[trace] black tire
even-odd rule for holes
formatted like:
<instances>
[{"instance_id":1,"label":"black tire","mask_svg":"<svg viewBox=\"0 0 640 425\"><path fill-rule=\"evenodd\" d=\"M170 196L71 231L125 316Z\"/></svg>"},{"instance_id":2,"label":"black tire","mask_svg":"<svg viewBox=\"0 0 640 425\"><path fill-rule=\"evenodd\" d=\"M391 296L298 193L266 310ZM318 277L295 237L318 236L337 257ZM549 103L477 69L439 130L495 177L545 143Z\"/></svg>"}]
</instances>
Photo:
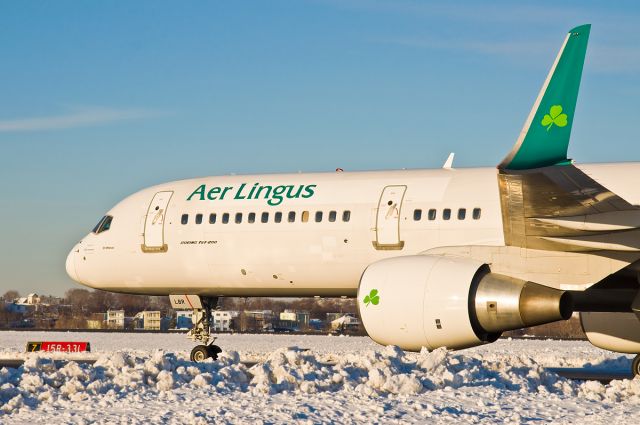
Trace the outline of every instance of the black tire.
<instances>
[{"instance_id":1,"label":"black tire","mask_svg":"<svg viewBox=\"0 0 640 425\"><path fill-rule=\"evenodd\" d=\"M207 359L207 358L212 357L210 353L209 347L208 347L204 345L198 345L192 349L190 357L191 361L196 362L202 362Z\"/></svg>"},{"instance_id":2,"label":"black tire","mask_svg":"<svg viewBox=\"0 0 640 425\"><path fill-rule=\"evenodd\" d=\"M635 377L639 375L640 375L640 354L635 356L632 362L632 372L634 376Z\"/></svg>"},{"instance_id":3,"label":"black tire","mask_svg":"<svg viewBox=\"0 0 640 425\"><path fill-rule=\"evenodd\" d=\"M215 345L211 345L207 347L209 354L210 357L214 360L215 360L218 358L218 354L222 352L222 350L219 346Z\"/></svg>"}]
</instances>

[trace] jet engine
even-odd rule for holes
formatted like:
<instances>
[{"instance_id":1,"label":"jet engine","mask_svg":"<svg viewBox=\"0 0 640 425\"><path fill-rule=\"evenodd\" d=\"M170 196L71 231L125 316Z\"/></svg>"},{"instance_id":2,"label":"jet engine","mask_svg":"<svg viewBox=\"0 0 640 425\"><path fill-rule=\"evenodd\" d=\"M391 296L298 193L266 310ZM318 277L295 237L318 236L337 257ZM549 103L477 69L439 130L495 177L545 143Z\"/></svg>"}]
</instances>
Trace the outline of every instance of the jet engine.
<instances>
[{"instance_id":1,"label":"jet engine","mask_svg":"<svg viewBox=\"0 0 640 425\"><path fill-rule=\"evenodd\" d=\"M362 275L358 290L358 305L363 325L371 338L382 345L396 345L405 350L418 351L423 347L431 350L443 346L452 349L461 349L495 341L503 331L538 325L569 318L573 311L571 293L503 275L492 273L488 265L465 258L423 255L415 255L386 259L371 264Z\"/></svg>"}]
</instances>

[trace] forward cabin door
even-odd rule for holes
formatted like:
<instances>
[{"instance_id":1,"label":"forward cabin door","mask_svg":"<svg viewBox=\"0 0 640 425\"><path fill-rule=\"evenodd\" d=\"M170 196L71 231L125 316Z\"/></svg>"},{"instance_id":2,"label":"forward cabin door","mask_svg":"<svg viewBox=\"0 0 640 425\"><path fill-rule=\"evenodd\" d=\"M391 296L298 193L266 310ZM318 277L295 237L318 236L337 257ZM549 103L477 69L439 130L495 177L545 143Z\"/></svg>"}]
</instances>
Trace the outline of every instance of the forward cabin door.
<instances>
[{"instance_id":1,"label":"forward cabin door","mask_svg":"<svg viewBox=\"0 0 640 425\"><path fill-rule=\"evenodd\" d=\"M383 190L378 205L376 217L376 241L372 242L376 249L387 250L399 250L403 248L404 244L400 236L400 223L402 203L407 186L403 185L394 185L392 186L386 186Z\"/></svg>"},{"instance_id":2,"label":"forward cabin door","mask_svg":"<svg viewBox=\"0 0 640 425\"><path fill-rule=\"evenodd\" d=\"M146 216L144 230L144 243L141 249L145 252L167 252L167 246L164 239L164 226L168 205L173 193L172 191L163 191L155 194L149 206Z\"/></svg>"}]
</instances>

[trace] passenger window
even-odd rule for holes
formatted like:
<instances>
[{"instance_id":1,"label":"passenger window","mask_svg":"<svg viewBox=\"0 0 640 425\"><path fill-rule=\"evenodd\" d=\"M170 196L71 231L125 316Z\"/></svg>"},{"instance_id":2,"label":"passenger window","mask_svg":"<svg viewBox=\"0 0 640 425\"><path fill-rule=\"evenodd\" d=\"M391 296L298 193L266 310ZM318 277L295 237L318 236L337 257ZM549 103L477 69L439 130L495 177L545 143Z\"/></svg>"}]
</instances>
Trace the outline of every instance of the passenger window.
<instances>
[{"instance_id":1,"label":"passenger window","mask_svg":"<svg viewBox=\"0 0 640 425\"><path fill-rule=\"evenodd\" d=\"M413 215L414 222L415 221L420 221L421 219L422 214L422 210L420 209L415 209Z\"/></svg>"},{"instance_id":2,"label":"passenger window","mask_svg":"<svg viewBox=\"0 0 640 425\"><path fill-rule=\"evenodd\" d=\"M222 216L222 223L224 224L228 224L229 222L229 213L224 213Z\"/></svg>"},{"instance_id":3,"label":"passenger window","mask_svg":"<svg viewBox=\"0 0 640 425\"><path fill-rule=\"evenodd\" d=\"M203 216L203 214L196 214L195 219L195 223L198 224L202 224Z\"/></svg>"},{"instance_id":4,"label":"passenger window","mask_svg":"<svg viewBox=\"0 0 640 425\"><path fill-rule=\"evenodd\" d=\"M443 214L442 216L443 220L449 220L451 216L451 209L447 208L443 210Z\"/></svg>"},{"instance_id":5,"label":"passenger window","mask_svg":"<svg viewBox=\"0 0 640 425\"><path fill-rule=\"evenodd\" d=\"M306 223L307 222L309 221L309 211L304 211L302 212L301 221Z\"/></svg>"},{"instance_id":6,"label":"passenger window","mask_svg":"<svg viewBox=\"0 0 640 425\"><path fill-rule=\"evenodd\" d=\"M437 212L436 209L429 209L428 214L428 220L430 220L432 221L436 219Z\"/></svg>"},{"instance_id":7,"label":"passenger window","mask_svg":"<svg viewBox=\"0 0 640 425\"><path fill-rule=\"evenodd\" d=\"M343 213L342 218L343 222L349 222L350 220L350 211L348 210L344 210Z\"/></svg>"},{"instance_id":8,"label":"passenger window","mask_svg":"<svg viewBox=\"0 0 640 425\"><path fill-rule=\"evenodd\" d=\"M466 210L465 208L461 208L459 209L458 210L458 220L464 220L466 216Z\"/></svg>"},{"instance_id":9,"label":"passenger window","mask_svg":"<svg viewBox=\"0 0 640 425\"><path fill-rule=\"evenodd\" d=\"M316 211L315 216L315 222L322 222L323 216L323 212L321 211Z\"/></svg>"},{"instance_id":10,"label":"passenger window","mask_svg":"<svg viewBox=\"0 0 640 425\"><path fill-rule=\"evenodd\" d=\"M276 223L280 223L282 220L282 212L276 212L274 216L274 220Z\"/></svg>"},{"instance_id":11,"label":"passenger window","mask_svg":"<svg viewBox=\"0 0 640 425\"><path fill-rule=\"evenodd\" d=\"M188 214L183 214L181 217L181 224L186 225L188 222Z\"/></svg>"},{"instance_id":12,"label":"passenger window","mask_svg":"<svg viewBox=\"0 0 640 425\"><path fill-rule=\"evenodd\" d=\"M291 210L288 214L288 222L293 223L291 222L295 222L296 214L296 212L292 211Z\"/></svg>"},{"instance_id":13,"label":"passenger window","mask_svg":"<svg viewBox=\"0 0 640 425\"><path fill-rule=\"evenodd\" d=\"M211 213L209 217L209 223L211 224L215 224L216 222L216 217L217 219L216 213Z\"/></svg>"},{"instance_id":14,"label":"passenger window","mask_svg":"<svg viewBox=\"0 0 640 425\"><path fill-rule=\"evenodd\" d=\"M256 218L256 214L253 212L252 212L248 214L248 223L254 223Z\"/></svg>"},{"instance_id":15,"label":"passenger window","mask_svg":"<svg viewBox=\"0 0 640 425\"><path fill-rule=\"evenodd\" d=\"M329 216L329 222L334 222L336 221L336 217L337 215L336 211L330 211Z\"/></svg>"},{"instance_id":16,"label":"passenger window","mask_svg":"<svg viewBox=\"0 0 640 425\"><path fill-rule=\"evenodd\" d=\"M263 212L261 215L261 222L263 223L267 223L269 219L269 213L267 212Z\"/></svg>"},{"instance_id":17,"label":"passenger window","mask_svg":"<svg viewBox=\"0 0 640 425\"><path fill-rule=\"evenodd\" d=\"M241 224L242 222L242 213L236 213L235 218L235 223L237 224Z\"/></svg>"},{"instance_id":18,"label":"passenger window","mask_svg":"<svg viewBox=\"0 0 640 425\"><path fill-rule=\"evenodd\" d=\"M481 215L481 208L474 208L473 211L472 216L474 220L476 220L480 219Z\"/></svg>"}]
</instances>

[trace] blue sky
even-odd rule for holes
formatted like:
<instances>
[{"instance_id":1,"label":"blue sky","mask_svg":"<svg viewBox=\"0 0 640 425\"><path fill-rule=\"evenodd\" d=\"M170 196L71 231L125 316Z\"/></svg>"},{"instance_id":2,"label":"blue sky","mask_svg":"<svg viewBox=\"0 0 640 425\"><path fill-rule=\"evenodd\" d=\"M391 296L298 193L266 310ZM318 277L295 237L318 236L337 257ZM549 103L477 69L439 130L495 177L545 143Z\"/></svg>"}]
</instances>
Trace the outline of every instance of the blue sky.
<instances>
[{"instance_id":1,"label":"blue sky","mask_svg":"<svg viewBox=\"0 0 640 425\"><path fill-rule=\"evenodd\" d=\"M567 30L579 24L593 23L569 154L580 162L640 160L640 149L636 134L640 94L640 10L636 2L455 2L325 0L227 2L104 1L100 2L55 1L5 2L0 13L0 148L0 238L0 294L7 290L59 294L76 285L64 274L66 252L120 199L140 188L165 181L202 175L271 172L439 167L451 151L456 152L456 166L495 166L512 146Z\"/></svg>"}]
</instances>

